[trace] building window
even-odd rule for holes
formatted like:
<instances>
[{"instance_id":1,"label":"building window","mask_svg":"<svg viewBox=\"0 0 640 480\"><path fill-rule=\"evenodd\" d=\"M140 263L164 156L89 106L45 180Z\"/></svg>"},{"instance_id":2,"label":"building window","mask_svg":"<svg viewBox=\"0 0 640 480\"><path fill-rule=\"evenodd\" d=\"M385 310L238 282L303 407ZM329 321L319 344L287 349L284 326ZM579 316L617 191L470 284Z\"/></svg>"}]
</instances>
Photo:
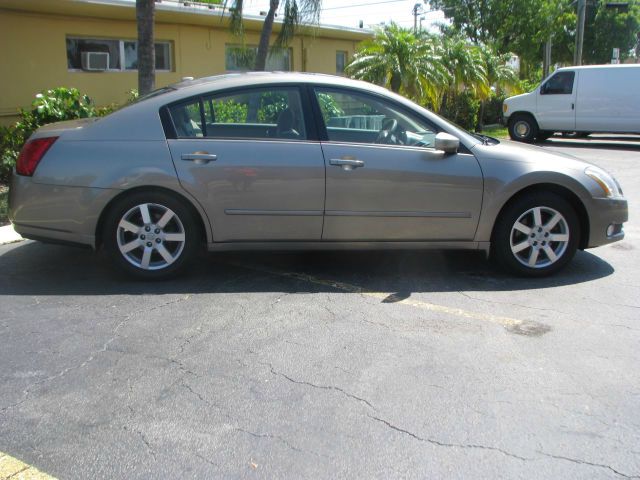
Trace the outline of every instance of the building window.
<instances>
[{"instance_id":1,"label":"building window","mask_svg":"<svg viewBox=\"0 0 640 480\"><path fill-rule=\"evenodd\" d=\"M254 68L258 47L251 45L247 46L233 45L225 45L225 67L227 71L246 71ZM270 47L266 63L265 70L270 71L291 71L291 48L284 48Z\"/></svg>"},{"instance_id":2,"label":"building window","mask_svg":"<svg viewBox=\"0 0 640 480\"><path fill-rule=\"evenodd\" d=\"M337 51L336 54L336 74L341 75L343 75L347 62L347 52L345 51Z\"/></svg>"},{"instance_id":3,"label":"building window","mask_svg":"<svg viewBox=\"0 0 640 480\"><path fill-rule=\"evenodd\" d=\"M101 58L105 61L101 66L109 71L120 71L137 70L137 42L132 40L85 38L67 37L66 41L68 69L73 70L100 69L105 70L104 68L93 68L87 64L86 54L91 53L103 54ZM171 71L172 67L171 56L171 41L155 42L156 71ZM108 54L108 67L106 60L104 54Z\"/></svg>"}]
</instances>

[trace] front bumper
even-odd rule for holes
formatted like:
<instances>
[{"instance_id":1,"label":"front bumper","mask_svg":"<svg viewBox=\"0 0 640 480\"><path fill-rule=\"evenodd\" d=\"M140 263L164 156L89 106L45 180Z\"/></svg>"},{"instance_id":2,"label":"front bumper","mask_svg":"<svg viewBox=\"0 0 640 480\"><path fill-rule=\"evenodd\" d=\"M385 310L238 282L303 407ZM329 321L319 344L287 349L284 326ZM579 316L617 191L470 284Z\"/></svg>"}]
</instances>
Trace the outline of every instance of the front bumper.
<instances>
[{"instance_id":1,"label":"front bumper","mask_svg":"<svg viewBox=\"0 0 640 480\"><path fill-rule=\"evenodd\" d=\"M589 219L590 223L588 244L586 248L591 248L608 244L622 240L624 236L623 224L628 221L628 207L626 199L593 199L591 207L589 210Z\"/></svg>"}]
</instances>

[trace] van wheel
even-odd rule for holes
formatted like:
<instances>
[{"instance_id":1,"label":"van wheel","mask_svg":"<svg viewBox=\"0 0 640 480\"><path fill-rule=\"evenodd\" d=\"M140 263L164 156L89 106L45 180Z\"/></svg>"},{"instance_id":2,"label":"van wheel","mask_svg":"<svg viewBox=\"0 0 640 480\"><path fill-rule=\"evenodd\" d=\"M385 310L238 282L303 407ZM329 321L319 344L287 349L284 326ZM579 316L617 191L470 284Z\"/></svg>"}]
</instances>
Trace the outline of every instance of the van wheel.
<instances>
[{"instance_id":1,"label":"van wheel","mask_svg":"<svg viewBox=\"0 0 640 480\"><path fill-rule=\"evenodd\" d=\"M491 256L503 269L521 276L538 277L549 275L563 268L573 257L578 247L580 231L578 217L574 209L565 199L551 192L537 192L517 199L508 206L497 221L492 238Z\"/></svg>"},{"instance_id":2,"label":"van wheel","mask_svg":"<svg viewBox=\"0 0 640 480\"><path fill-rule=\"evenodd\" d=\"M136 192L121 199L110 209L105 220L103 235L105 249L115 265L128 274L135 277L148 280L164 279L173 276L184 269L194 258L200 246L200 234L198 225L190 210L184 203L173 196L163 192Z\"/></svg>"},{"instance_id":3,"label":"van wheel","mask_svg":"<svg viewBox=\"0 0 640 480\"><path fill-rule=\"evenodd\" d=\"M536 121L530 114L517 114L512 116L509 121L508 128L509 134L511 139L517 141L528 143L532 143L538 135L539 129Z\"/></svg>"}]
</instances>

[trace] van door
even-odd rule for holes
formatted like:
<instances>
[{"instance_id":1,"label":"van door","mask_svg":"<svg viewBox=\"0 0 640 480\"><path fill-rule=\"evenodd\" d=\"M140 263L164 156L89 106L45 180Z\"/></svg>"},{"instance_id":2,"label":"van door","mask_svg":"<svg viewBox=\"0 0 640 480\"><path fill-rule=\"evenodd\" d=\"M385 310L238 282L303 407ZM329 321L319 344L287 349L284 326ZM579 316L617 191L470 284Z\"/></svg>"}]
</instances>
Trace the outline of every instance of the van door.
<instances>
[{"instance_id":1,"label":"van door","mask_svg":"<svg viewBox=\"0 0 640 480\"><path fill-rule=\"evenodd\" d=\"M557 131L574 131L576 127L575 106L576 90L576 72L563 70L556 73L540 86L537 97L537 119L540 130Z\"/></svg>"},{"instance_id":2,"label":"van door","mask_svg":"<svg viewBox=\"0 0 640 480\"><path fill-rule=\"evenodd\" d=\"M580 71L580 83L579 90L576 100L576 129L580 131L632 133L640 131L640 68L616 67L593 68Z\"/></svg>"}]
</instances>

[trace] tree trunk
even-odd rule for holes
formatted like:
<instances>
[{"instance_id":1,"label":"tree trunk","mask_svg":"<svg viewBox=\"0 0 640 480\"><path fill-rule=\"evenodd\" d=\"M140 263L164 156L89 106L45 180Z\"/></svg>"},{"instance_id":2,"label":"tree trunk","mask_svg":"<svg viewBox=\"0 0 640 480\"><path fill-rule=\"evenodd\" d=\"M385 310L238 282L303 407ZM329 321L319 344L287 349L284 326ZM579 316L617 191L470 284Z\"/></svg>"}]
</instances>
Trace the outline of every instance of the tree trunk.
<instances>
[{"instance_id":1,"label":"tree trunk","mask_svg":"<svg viewBox=\"0 0 640 480\"><path fill-rule=\"evenodd\" d=\"M484 114L485 106L485 101L483 98L480 103L479 115L478 117L476 131L480 132L483 130L484 126L483 118Z\"/></svg>"},{"instance_id":2,"label":"tree trunk","mask_svg":"<svg viewBox=\"0 0 640 480\"><path fill-rule=\"evenodd\" d=\"M272 32L275 15L279 5L279 0L270 0L270 6L262 28L256 59L254 70L257 71L265 71L267 56L269 48L269 42Z\"/></svg>"},{"instance_id":3,"label":"tree trunk","mask_svg":"<svg viewBox=\"0 0 640 480\"><path fill-rule=\"evenodd\" d=\"M154 34L154 20L155 0L136 0L136 15L138 35L137 61L138 67L138 91L140 96L144 95L155 89L155 57ZM124 62L123 58L120 62Z\"/></svg>"}]
</instances>

